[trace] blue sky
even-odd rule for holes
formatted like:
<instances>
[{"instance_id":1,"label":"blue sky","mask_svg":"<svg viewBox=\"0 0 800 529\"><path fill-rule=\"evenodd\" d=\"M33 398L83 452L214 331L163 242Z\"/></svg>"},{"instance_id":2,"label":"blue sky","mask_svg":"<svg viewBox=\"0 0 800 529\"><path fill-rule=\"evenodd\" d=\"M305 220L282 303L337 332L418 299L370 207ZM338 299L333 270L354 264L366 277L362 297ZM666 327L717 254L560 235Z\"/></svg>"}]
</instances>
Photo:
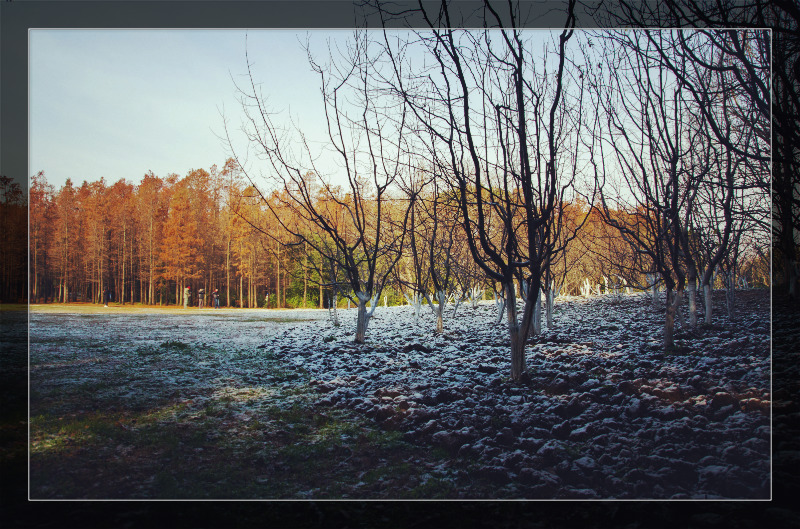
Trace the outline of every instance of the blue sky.
<instances>
[{"instance_id":1,"label":"blue sky","mask_svg":"<svg viewBox=\"0 0 800 529\"><path fill-rule=\"evenodd\" d=\"M213 163L222 166L230 151L216 135L223 135L223 108L231 128L239 128L240 113L233 81L246 73L245 37L256 75L271 106L279 110L289 110L306 126L313 127L319 115L319 81L308 65L306 54L297 38L305 42L306 32L271 30L30 30L30 128L29 173L44 170L49 182L59 187L70 177L75 184L106 178L110 183L123 178L137 183L149 169L161 177L173 172L182 175L195 168L209 168ZM324 38L319 33L311 39Z\"/></svg>"},{"instance_id":2,"label":"blue sky","mask_svg":"<svg viewBox=\"0 0 800 529\"><path fill-rule=\"evenodd\" d=\"M279 119L288 121L289 114L311 142L324 139L325 124L318 75L312 71L302 44L309 38L321 64L328 61L317 52L327 49L326 39L352 39L352 30L326 31L260 30L112 30L40 29L30 31L29 175L43 170L49 182L59 188L69 177L75 185L105 177L110 184L122 178L137 184L148 170L162 177L172 172L183 176L193 169L221 166L232 153L224 140L223 110L230 130L236 134L243 116L233 80L247 84L246 48L257 80L271 110L283 112ZM250 171L258 160L248 153L248 145L241 133L234 137L235 150ZM532 33L539 47L551 36L547 31Z\"/></svg>"}]
</instances>

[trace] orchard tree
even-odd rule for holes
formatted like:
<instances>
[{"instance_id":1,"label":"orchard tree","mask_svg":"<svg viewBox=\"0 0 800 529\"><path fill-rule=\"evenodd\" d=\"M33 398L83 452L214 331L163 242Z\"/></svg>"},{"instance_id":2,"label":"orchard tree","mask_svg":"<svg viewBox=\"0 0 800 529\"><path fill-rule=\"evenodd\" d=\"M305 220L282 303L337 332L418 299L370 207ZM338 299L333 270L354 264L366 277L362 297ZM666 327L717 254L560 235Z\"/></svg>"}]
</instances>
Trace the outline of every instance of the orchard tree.
<instances>
[{"instance_id":1,"label":"orchard tree","mask_svg":"<svg viewBox=\"0 0 800 529\"><path fill-rule=\"evenodd\" d=\"M318 166L319 154L298 128L287 132L283 123L277 122L259 91L248 59L248 88L238 88L245 117L243 128L249 142L267 162L268 181L279 189L280 206L292 210L293 223L285 222L274 207L269 207L275 218L289 233L321 255L323 261L333 263L346 279L358 308L355 342L364 343L369 321L393 269L400 258L407 226L410 201L398 207L396 184L405 168L402 143L405 126L405 109L397 114L388 112L380 98L372 97L371 79L381 51L371 44L366 33L357 31L354 38L336 58L331 47L329 64L320 65L309 55L310 64L320 78L323 114L326 122L326 147L334 152L338 168ZM310 224L316 226L324 235L322 239L308 236ZM251 172L243 171L253 185L259 179ZM268 204L266 196L259 190L263 203Z\"/></svg>"},{"instance_id":2,"label":"orchard tree","mask_svg":"<svg viewBox=\"0 0 800 529\"><path fill-rule=\"evenodd\" d=\"M555 50L549 49L518 28L524 24L524 5L513 1L501 6L485 0L477 12L483 31L458 30L457 10L447 1L431 7L421 2L416 13L428 28L414 32L413 40L385 31L383 43L395 73L385 81L413 116L417 142L430 156L434 171L443 176L457 197L461 223L470 252L489 279L502 284L511 346L511 377L518 381L525 369L525 345L536 301L539 297L554 213L561 199L559 182L564 175L558 163L563 139L570 128L564 109L575 104L565 94L567 45L573 34L575 2L571 1L565 14L565 29L556 37ZM527 292L521 320L517 314L515 280L521 269ZM377 3L375 7L387 24L407 13L392 11L393 5ZM489 226L494 222L501 236L493 237ZM414 51L425 55L425 61L413 61Z\"/></svg>"},{"instance_id":3,"label":"orchard tree","mask_svg":"<svg viewBox=\"0 0 800 529\"><path fill-rule=\"evenodd\" d=\"M410 287L413 293L412 297L406 296L407 300L414 305L417 316L422 299L429 305L436 319L436 332L443 333L443 315L449 299L454 296L458 287L454 260L455 256L456 241L460 234L456 206L451 196L440 190L442 178L421 169L413 172L413 177L404 187L407 198L411 204L409 215L409 232L407 236L407 253L409 253L413 279L409 281L400 280L401 285Z\"/></svg>"},{"instance_id":4,"label":"orchard tree","mask_svg":"<svg viewBox=\"0 0 800 529\"><path fill-rule=\"evenodd\" d=\"M694 131L688 123L692 115L689 97L680 81L660 68L653 58L653 43L640 31L602 34L608 46L604 49L605 69L600 65L594 86L598 104L603 112L603 124L591 157L601 183L600 202L604 220L619 231L619 235L651 262L667 289L667 306L664 331L664 347L672 347L675 316L681 304L686 282L686 268L682 241L688 228L687 217L692 210L696 180L691 168L684 163L691 151ZM613 211L624 212L615 218Z\"/></svg>"},{"instance_id":5,"label":"orchard tree","mask_svg":"<svg viewBox=\"0 0 800 529\"><path fill-rule=\"evenodd\" d=\"M798 232L800 228L800 160L797 154L798 136L797 117L800 113L800 11L793 1L756 2L688 0L648 3L621 0L608 15L612 24L677 28L696 27L705 29L682 32L682 38L674 47L660 49L664 67L679 73L684 58L688 58L692 68L683 78L718 141L759 168L755 171L763 194L772 193L772 220L773 240L777 256L775 273L792 299L797 299ZM732 119L738 121L742 129L753 129L758 140L741 147L726 131L726 122ZM725 77L728 89L735 86L736 96L724 99L731 104L720 114L715 83Z\"/></svg>"}]
</instances>

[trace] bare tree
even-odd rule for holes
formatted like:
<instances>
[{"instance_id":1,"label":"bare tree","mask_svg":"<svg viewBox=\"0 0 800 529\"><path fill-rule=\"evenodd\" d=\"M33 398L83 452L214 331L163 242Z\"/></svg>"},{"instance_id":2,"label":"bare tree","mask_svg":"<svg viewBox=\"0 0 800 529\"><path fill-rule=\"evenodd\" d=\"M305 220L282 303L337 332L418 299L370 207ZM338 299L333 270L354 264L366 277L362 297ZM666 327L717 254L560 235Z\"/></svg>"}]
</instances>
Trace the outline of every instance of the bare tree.
<instances>
[{"instance_id":1,"label":"bare tree","mask_svg":"<svg viewBox=\"0 0 800 529\"><path fill-rule=\"evenodd\" d=\"M443 315L447 304L457 286L454 258L454 252L459 234L456 206L452 197L441 191L442 179L424 168L418 168L411 179L403 185L406 195L414 203L410 206L409 219L409 230L406 243L407 250L410 254L407 265L411 270L404 279L403 274L397 274L397 281L401 287L410 290L411 294L403 293L407 300L414 306L417 319L423 300L430 306L436 320L436 332L443 332Z\"/></svg>"},{"instance_id":2,"label":"bare tree","mask_svg":"<svg viewBox=\"0 0 800 529\"><path fill-rule=\"evenodd\" d=\"M562 169L556 164L565 124L558 116L564 104L566 47L573 34L575 1L570 1L565 16L565 29L557 36L554 70L538 70L542 62L538 55L534 58L531 39L520 29L524 15L521 3L511 2L501 8L486 0L479 14L486 30L480 31L455 30L449 2L443 1L433 9L420 2L418 12L429 28L415 33L415 40L398 38L385 31L385 47L395 68L390 84L414 116L419 127L433 138L427 149L432 155L435 170L448 177L448 183L457 193L461 222L472 257L490 279L501 283L505 292L507 321L511 344L511 378L518 381L525 368L525 342L533 316L534 300L539 298L547 243L555 210L559 202L559 177ZM515 276L518 269L525 269L524 280L528 289L521 320L517 314ZM415 65L405 59L407 50L418 48L432 64ZM390 6L378 4L378 9L385 21L398 14L390 12ZM499 240L491 238L489 223L495 221L501 233Z\"/></svg>"},{"instance_id":3,"label":"bare tree","mask_svg":"<svg viewBox=\"0 0 800 529\"><path fill-rule=\"evenodd\" d=\"M697 187L697 176L685 162L698 132L690 126L690 98L680 80L661 69L657 61L652 59L654 41L643 31L604 34L604 38L611 45L605 49L608 72L598 75L598 102L605 114L606 131L599 136L599 156L592 156L604 185L600 194L604 219L652 265L667 288L667 306L664 331L664 347L672 347L675 317L682 300L687 277L684 240L688 229L688 216L691 211ZM606 147L611 151L614 163L608 166L604 154ZM612 211L621 211L624 215L611 215ZM606 77L609 85L601 85Z\"/></svg>"},{"instance_id":4,"label":"bare tree","mask_svg":"<svg viewBox=\"0 0 800 529\"><path fill-rule=\"evenodd\" d=\"M797 283L798 234L800 226L800 159L797 155L800 109L800 12L795 2L784 0L769 2L739 2L735 0L684 0L650 3L621 0L611 15L612 23L668 27L690 27L707 28L702 31L684 32L685 38L675 48L661 50L666 68L673 68L677 63L667 57L690 57L693 69L685 79L718 141L758 167L759 183L763 193L772 193L773 240L782 265L776 267L776 273L791 298L798 298ZM736 86L739 93L726 113L715 112L714 89L703 80L727 77L729 85ZM755 130L759 141L752 141L744 148L735 144L727 133L725 120L731 119L731 112L746 126ZM696 43L705 39L715 49L714 60L709 60L702 45L700 53L695 52ZM713 28L740 28L725 31ZM712 71L714 76L703 75Z\"/></svg>"},{"instance_id":5,"label":"bare tree","mask_svg":"<svg viewBox=\"0 0 800 529\"><path fill-rule=\"evenodd\" d=\"M317 252L332 271L332 284L339 287L336 277L341 273L350 289L345 293L358 307L355 342L364 343L368 324L393 268L400 258L412 200L402 202L395 191L398 179L405 169L402 142L405 125L405 109L400 107L396 115L389 114L371 94L371 77L374 66L380 59L364 32L358 32L335 59L329 43L330 61L325 65L318 64L309 53L309 62L320 78L322 99L327 126L327 146L338 160L339 169L317 166L321 154L298 128L289 129L275 119L258 87L248 58L248 87L239 89L240 100L245 116L243 128L249 142L268 163L270 181L280 186L281 205L293 211L293 223L286 222L278 215L274 216L288 232ZM315 225L323 237L310 237L307 227ZM253 182L258 178L245 171L247 178Z\"/></svg>"}]
</instances>

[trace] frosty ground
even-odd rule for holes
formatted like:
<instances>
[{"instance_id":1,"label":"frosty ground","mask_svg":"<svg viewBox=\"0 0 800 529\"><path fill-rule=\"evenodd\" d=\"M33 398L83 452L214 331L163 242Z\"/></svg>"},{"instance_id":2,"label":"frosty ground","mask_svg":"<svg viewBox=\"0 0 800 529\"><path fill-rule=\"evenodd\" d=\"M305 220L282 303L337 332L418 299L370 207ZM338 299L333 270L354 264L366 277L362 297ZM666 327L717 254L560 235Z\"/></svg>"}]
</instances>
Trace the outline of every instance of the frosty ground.
<instances>
[{"instance_id":1,"label":"frosty ground","mask_svg":"<svg viewBox=\"0 0 800 529\"><path fill-rule=\"evenodd\" d=\"M506 323L495 324L496 309L492 302L460 307L438 336L430 310L416 323L412 307L379 307L370 323L366 345L353 344L356 309L340 311L341 327L331 326L327 311L102 308L94 306L32 306L30 321L30 496L34 498L766 498L770 495L770 304L768 291L739 291L736 320L725 317L724 292L715 293L713 326L678 327L675 348L665 351L661 343L663 315L642 295L558 299L552 328L531 339L527 349L528 372L522 382L511 382Z\"/></svg>"}]
</instances>

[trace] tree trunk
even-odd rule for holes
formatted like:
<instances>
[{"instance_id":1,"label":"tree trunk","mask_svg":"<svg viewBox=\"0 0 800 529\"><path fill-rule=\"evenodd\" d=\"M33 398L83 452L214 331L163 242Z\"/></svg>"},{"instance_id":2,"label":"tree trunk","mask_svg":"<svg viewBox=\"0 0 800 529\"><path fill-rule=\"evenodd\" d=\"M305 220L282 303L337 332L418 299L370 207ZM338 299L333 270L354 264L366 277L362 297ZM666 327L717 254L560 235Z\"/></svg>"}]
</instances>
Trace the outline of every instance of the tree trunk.
<instances>
[{"instance_id":1,"label":"tree trunk","mask_svg":"<svg viewBox=\"0 0 800 529\"><path fill-rule=\"evenodd\" d=\"M688 296L689 326L693 329L697 327L697 310L696 295L697 291L696 286L696 282L693 284L691 281L689 285Z\"/></svg>"},{"instance_id":2,"label":"tree trunk","mask_svg":"<svg viewBox=\"0 0 800 529\"><path fill-rule=\"evenodd\" d=\"M437 294L437 299L438 303L436 313L436 333L443 333L443 315L444 309L446 305L446 293L440 290Z\"/></svg>"},{"instance_id":3,"label":"tree trunk","mask_svg":"<svg viewBox=\"0 0 800 529\"><path fill-rule=\"evenodd\" d=\"M148 287L149 299L149 304L153 305L155 300L154 299L155 293L153 279L153 268L154 264L153 251L153 221L151 217L150 221L149 242L149 258L148 265L149 283Z\"/></svg>"},{"instance_id":4,"label":"tree trunk","mask_svg":"<svg viewBox=\"0 0 800 529\"><path fill-rule=\"evenodd\" d=\"M478 307L478 304L483 294L483 291L477 287L472 287L470 290L470 300L472 308L475 309Z\"/></svg>"},{"instance_id":5,"label":"tree trunk","mask_svg":"<svg viewBox=\"0 0 800 529\"><path fill-rule=\"evenodd\" d=\"M697 275L695 266L693 265L689 267L688 274L688 300L689 322L690 327L694 330L697 326L697 307L696 302L697 280Z\"/></svg>"},{"instance_id":6,"label":"tree trunk","mask_svg":"<svg viewBox=\"0 0 800 529\"><path fill-rule=\"evenodd\" d=\"M452 317L455 318L457 311L458 308L465 298L463 292L460 292L456 294L458 295L454 295L454 307Z\"/></svg>"},{"instance_id":7,"label":"tree trunk","mask_svg":"<svg viewBox=\"0 0 800 529\"><path fill-rule=\"evenodd\" d=\"M729 320L733 321L735 318L735 274L732 272L726 272L724 276L726 291L726 304Z\"/></svg>"},{"instance_id":8,"label":"tree trunk","mask_svg":"<svg viewBox=\"0 0 800 529\"><path fill-rule=\"evenodd\" d=\"M134 254L133 250L134 242L132 240L129 255L130 283L130 303L133 305L135 302L135 290L136 274L134 270L133 258Z\"/></svg>"},{"instance_id":9,"label":"tree trunk","mask_svg":"<svg viewBox=\"0 0 800 529\"><path fill-rule=\"evenodd\" d=\"M37 242L34 242L33 247L33 290L33 297L34 303L38 301L39 290L38 285L38 281L37 246ZM38 240L35 236L34 241Z\"/></svg>"},{"instance_id":10,"label":"tree trunk","mask_svg":"<svg viewBox=\"0 0 800 529\"><path fill-rule=\"evenodd\" d=\"M553 316L554 308L554 303L556 298L560 292L560 287L556 288L551 286L551 288L546 291L546 316L547 326L549 330L554 328Z\"/></svg>"},{"instance_id":11,"label":"tree trunk","mask_svg":"<svg viewBox=\"0 0 800 529\"><path fill-rule=\"evenodd\" d=\"M658 300L658 275L655 273L647 273L647 279L651 286L652 306L654 310L658 310L659 305Z\"/></svg>"},{"instance_id":12,"label":"tree trunk","mask_svg":"<svg viewBox=\"0 0 800 529\"><path fill-rule=\"evenodd\" d=\"M711 325L712 319L712 294L711 285L707 283L703 284L704 302L704 320L706 325Z\"/></svg>"},{"instance_id":13,"label":"tree trunk","mask_svg":"<svg viewBox=\"0 0 800 529\"><path fill-rule=\"evenodd\" d=\"M497 317L496 318L495 325L497 325L501 322L506 303L506 299L502 296L498 296L496 292L494 293L495 299L495 304L498 309Z\"/></svg>"},{"instance_id":14,"label":"tree trunk","mask_svg":"<svg viewBox=\"0 0 800 529\"><path fill-rule=\"evenodd\" d=\"M415 314L415 324L419 324L420 315L421 315L422 300L422 296L418 292L414 292L411 297L404 293L403 295L409 304L414 308Z\"/></svg>"},{"instance_id":15,"label":"tree trunk","mask_svg":"<svg viewBox=\"0 0 800 529\"><path fill-rule=\"evenodd\" d=\"M365 343L365 338L369 317L367 313L366 303L368 298L359 293L357 293L359 301L358 305L357 324L355 342L361 344Z\"/></svg>"},{"instance_id":16,"label":"tree trunk","mask_svg":"<svg viewBox=\"0 0 800 529\"><path fill-rule=\"evenodd\" d=\"M333 324L335 327L339 327L340 323L338 315L338 296L334 289L332 297L329 310L331 311Z\"/></svg>"},{"instance_id":17,"label":"tree trunk","mask_svg":"<svg viewBox=\"0 0 800 529\"><path fill-rule=\"evenodd\" d=\"M585 278L584 281L581 286L581 293L583 297L587 298L587 299L591 297L592 293L592 288L590 282L588 278Z\"/></svg>"},{"instance_id":18,"label":"tree trunk","mask_svg":"<svg viewBox=\"0 0 800 529\"><path fill-rule=\"evenodd\" d=\"M276 260L276 308L281 308L281 286L280 279L281 275L280 264L280 245L277 245Z\"/></svg>"},{"instance_id":19,"label":"tree trunk","mask_svg":"<svg viewBox=\"0 0 800 529\"><path fill-rule=\"evenodd\" d=\"M308 260L308 256L306 243L304 241L304 252L303 277L304 284L303 299L303 308L305 308L307 300L308 280L307 276Z\"/></svg>"},{"instance_id":20,"label":"tree trunk","mask_svg":"<svg viewBox=\"0 0 800 529\"><path fill-rule=\"evenodd\" d=\"M525 338L522 334L517 315L516 298L515 288L513 282L509 282L504 285L506 304L505 302L508 327L511 344L511 376L512 380L519 380L525 368Z\"/></svg>"},{"instance_id":21,"label":"tree trunk","mask_svg":"<svg viewBox=\"0 0 800 529\"><path fill-rule=\"evenodd\" d=\"M122 263L121 280L121 285L120 292L121 290L120 301L123 306L125 303L125 284L126 268L125 257L126 235L126 228L123 222L123 229L122 254L121 259Z\"/></svg>"},{"instance_id":22,"label":"tree trunk","mask_svg":"<svg viewBox=\"0 0 800 529\"><path fill-rule=\"evenodd\" d=\"M676 314L682 301L682 296L683 292L679 290L674 292L668 289L667 292L667 298L665 319L664 342L664 348L670 348L674 346L674 331Z\"/></svg>"}]
</instances>

